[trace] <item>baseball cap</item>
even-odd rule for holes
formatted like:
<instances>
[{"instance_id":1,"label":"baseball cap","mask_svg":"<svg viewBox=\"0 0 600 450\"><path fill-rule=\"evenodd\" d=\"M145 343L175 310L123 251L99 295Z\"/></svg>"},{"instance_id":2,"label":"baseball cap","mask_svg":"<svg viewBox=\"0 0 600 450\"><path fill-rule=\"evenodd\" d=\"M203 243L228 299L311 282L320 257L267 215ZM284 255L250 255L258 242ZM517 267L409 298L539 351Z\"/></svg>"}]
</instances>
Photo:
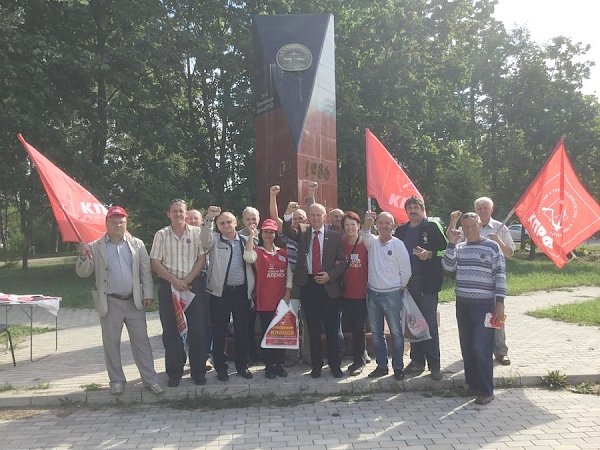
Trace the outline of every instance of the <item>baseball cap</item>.
<instances>
[{"instance_id":1,"label":"baseball cap","mask_svg":"<svg viewBox=\"0 0 600 450\"><path fill-rule=\"evenodd\" d=\"M106 217L121 216L127 217L128 215L126 211L123 207L119 206L113 206L108 209Z\"/></svg>"},{"instance_id":2,"label":"baseball cap","mask_svg":"<svg viewBox=\"0 0 600 450\"><path fill-rule=\"evenodd\" d=\"M279 227L276 221L272 219L267 219L263 221L261 228L261 230L267 230L278 231Z\"/></svg>"}]
</instances>

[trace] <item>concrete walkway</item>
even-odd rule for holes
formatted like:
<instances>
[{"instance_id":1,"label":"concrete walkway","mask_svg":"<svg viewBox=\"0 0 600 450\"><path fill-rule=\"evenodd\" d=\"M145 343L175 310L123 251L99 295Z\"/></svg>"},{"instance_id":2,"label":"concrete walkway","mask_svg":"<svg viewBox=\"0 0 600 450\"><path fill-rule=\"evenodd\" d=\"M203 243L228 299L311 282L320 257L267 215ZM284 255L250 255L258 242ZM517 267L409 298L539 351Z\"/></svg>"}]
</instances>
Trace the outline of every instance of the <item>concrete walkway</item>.
<instances>
[{"instance_id":1,"label":"concrete walkway","mask_svg":"<svg viewBox=\"0 0 600 450\"><path fill-rule=\"evenodd\" d=\"M218 382L214 370L207 374L207 385L197 388L186 375L178 388L167 388L166 394L157 397L144 390L132 358L125 330L122 351L125 373L129 380L124 396L110 396L102 349L100 329L97 316L93 310L60 309L59 316L58 351L54 351L54 333L35 335L33 341L33 362L29 361L29 340L20 342L16 351L17 366L13 368L10 354L2 349L0 353L0 392L0 407L46 406L73 403L105 403L152 402L205 395L232 396L296 395L409 391L428 389L444 389L463 382L463 373L453 303L440 305L441 323L440 329L443 381L435 382L426 374L396 383L391 376L376 380L365 377L375 366L373 361L360 376L334 379L325 368L322 379L314 380L308 376L310 367L301 364L288 368L289 377L285 379L267 380L264 376L262 366L253 367L254 379L248 381L233 375L228 383ZM582 326L529 317L524 313L543 307L581 301L600 296L600 287L582 287L550 292L539 292L508 298L506 303L507 323L507 339L512 366L496 366L494 374L497 386L538 385L540 377L555 369L567 374L572 382L589 381L600 381L600 333L598 327ZM161 329L157 312L148 314L148 327L155 358L156 368L165 384L164 353L160 337ZM35 310L35 324L41 326L54 326L54 317L41 310ZM9 316L9 323L28 323L27 319L14 309Z\"/></svg>"}]
</instances>

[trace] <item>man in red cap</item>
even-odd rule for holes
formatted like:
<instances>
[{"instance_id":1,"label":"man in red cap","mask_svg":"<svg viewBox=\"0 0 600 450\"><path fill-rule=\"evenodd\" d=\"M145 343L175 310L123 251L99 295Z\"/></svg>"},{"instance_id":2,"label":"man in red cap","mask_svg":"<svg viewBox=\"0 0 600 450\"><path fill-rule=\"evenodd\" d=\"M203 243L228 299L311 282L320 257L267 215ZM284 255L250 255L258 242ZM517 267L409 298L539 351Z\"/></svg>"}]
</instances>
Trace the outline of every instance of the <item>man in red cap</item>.
<instances>
[{"instance_id":1,"label":"man in red cap","mask_svg":"<svg viewBox=\"0 0 600 450\"><path fill-rule=\"evenodd\" d=\"M150 259L143 242L127 233L127 211L118 205L108 209L106 220L107 234L90 244L81 243L79 247L79 256L76 263L76 273L83 278L95 273L95 287L91 292L100 320L105 358L112 394L119 395L124 392L126 381L121 362L120 346L123 324L125 323L130 339L133 356L145 386L155 395L165 392L158 383L158 377L154 367L154 360L148 335L144 308L148 307L153 300L153 282L150 267Z\"/></svg>"}]
</instances>

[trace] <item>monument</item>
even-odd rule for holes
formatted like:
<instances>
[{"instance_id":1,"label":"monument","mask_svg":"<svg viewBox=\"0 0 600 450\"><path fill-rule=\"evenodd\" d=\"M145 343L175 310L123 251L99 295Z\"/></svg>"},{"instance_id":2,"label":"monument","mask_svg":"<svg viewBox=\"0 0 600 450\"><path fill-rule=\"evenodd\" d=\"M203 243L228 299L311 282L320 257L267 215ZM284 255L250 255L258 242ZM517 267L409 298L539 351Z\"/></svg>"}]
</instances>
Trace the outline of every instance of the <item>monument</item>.
<instances>
[{"instance_id":1,"label":"monument","mask_svg":"<svg viewBox=\"0 0 600 450\"><path fill-rule=\"evenodd\" d=\"M269 186L280 185L282 190L278 197L280 215L290 200L302 202L306 199L308 182L316 181L320 184L315 199L329 209L337 207L337 168L334 37L334 20L332 14L300 14L290 15L256 16L254 20L253 33L255 56L256 158L256 183L257 205L262 217L268 217Z\"/></svg>"}]
</instances>

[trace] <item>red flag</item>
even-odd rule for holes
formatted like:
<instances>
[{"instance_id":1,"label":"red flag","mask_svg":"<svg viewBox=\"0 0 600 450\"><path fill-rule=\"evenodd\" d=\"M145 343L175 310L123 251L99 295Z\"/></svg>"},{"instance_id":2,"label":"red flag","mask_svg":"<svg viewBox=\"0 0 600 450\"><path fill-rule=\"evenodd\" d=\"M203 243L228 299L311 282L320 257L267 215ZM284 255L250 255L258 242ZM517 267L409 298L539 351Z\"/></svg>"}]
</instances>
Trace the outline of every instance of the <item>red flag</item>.
<instances>
[{"instance_id":1,"label":"red flag","mask_svg":"<svg viewBox=\"0 0 600 450\"><path fill-rule=\"evenodd\" d=\"M550 157L519 201L515 209L516 214L536 245L560 268L568 261L568 254L584 241L600 229L600 206L589 193L585 190L572 166L564 145L564 138L561 138Z\"/></svg>"},{"instance_id":2,"label":"red flag","mask_svg":"<svg viewBox=\"0 0 600 450\"><path fill-rule=\"evenodd\" d=\"M18 133L18 138L37 168L40 178L48 196L64 242L83 242L88 243L97 239L106 233L105 218L107 210L93 195L69 177L33 147L26 142L22 135Z\"/></svg>"},{"instance_id":3,"label":"red flag","mask_svg":"<svg viewBox=\"0 0 600 450\"><path fill-rule=\"evenodd\" d=\"M403 223L408 221L408 217L404 208L405 201L409 198L414 195L418 197L422 200L422 196L404 171L377 138L371 133L369 129L365 129L366 141L367 194L367 196L375 198L382 209L392 214L398 223Z\"/></svg>"}]
</instances>

